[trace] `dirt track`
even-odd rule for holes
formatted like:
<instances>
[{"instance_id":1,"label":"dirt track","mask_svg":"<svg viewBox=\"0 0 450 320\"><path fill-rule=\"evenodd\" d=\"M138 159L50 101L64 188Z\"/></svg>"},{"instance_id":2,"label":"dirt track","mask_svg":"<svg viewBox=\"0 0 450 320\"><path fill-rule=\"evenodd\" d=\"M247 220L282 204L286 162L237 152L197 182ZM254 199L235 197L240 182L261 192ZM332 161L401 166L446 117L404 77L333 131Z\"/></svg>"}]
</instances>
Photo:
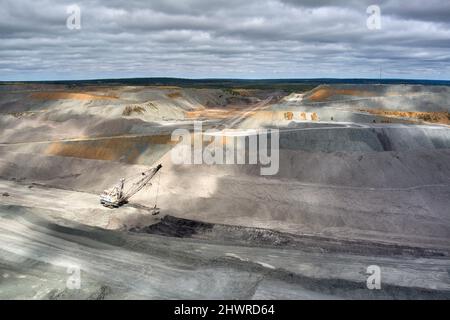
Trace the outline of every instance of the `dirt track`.
<instances>
[{"instance_id":1,"label":"dirt track","mask_svg":"<svg viewBox=\"0 0 450 320\"><path fill-rule=\"evenodd\" d=\"M378 257L374 258L338 253L317 253L298 250L264 247L253 247L215 244L210 241L182 239L149 235L142 235L95 229L60 220L58 225L44 218L48 214L47 210L12 206L7 207L8 215L2 205L0 224L2 247L2 281L1 292L3 298L135 298L158 299L232 299L358 298L446 298L450 292L448 273L449 264L447 259L416 258L405 256ZM370 291L365 288L366 267L374 263L382 265L384 290ZM66 289L67 267L81 267L81 290Z\"/></svg>"}]
</instances>

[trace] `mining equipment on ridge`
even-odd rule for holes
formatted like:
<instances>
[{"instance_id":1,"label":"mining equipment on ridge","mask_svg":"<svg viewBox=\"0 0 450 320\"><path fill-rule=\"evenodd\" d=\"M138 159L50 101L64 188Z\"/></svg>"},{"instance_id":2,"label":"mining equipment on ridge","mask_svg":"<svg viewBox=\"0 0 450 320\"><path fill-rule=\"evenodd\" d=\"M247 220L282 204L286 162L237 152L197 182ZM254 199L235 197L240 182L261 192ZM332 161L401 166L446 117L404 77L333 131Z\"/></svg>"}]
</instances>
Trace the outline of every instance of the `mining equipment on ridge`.
<instances>
[{"instance_id":1,"label":"mining equipment on ridge","mask_svg":"<svg viewBox=\"0 0 450 320\"><path fill-rule=\"evenodd\" d=\"M112 188L108 190L104 190L100 197L100 202L103 206L111 208L117 208L127 203L129 199L147 185L151 185L150 181L157 173L163 166L160 164L152 168L147 171L143 172L139 175L139 178L133 177L126 179L122 178L119 183ZM131 184L127 189L126 186L130 184ZM154 208L156 210L156 202Z\"/></svg>"}]
</instances>

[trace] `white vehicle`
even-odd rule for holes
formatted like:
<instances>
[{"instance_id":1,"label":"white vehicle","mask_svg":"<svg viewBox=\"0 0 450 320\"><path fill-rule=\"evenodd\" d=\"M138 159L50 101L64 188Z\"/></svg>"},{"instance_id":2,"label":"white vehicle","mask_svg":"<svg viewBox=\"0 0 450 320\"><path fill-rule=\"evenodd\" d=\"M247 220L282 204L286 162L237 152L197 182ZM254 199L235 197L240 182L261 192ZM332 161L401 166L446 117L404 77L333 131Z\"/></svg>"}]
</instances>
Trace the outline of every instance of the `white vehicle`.
<instances>
[{"instance_id":1,"label":"white vehicle","mask_svg":"<svg viewBox=\"0 0 450 320\"><path fill-rule=\"evenodd\" d=\"M124 204L128 203L128 200L145 186L150 184L150 180L155 176L157 172L161 169L162 165L161 164L149 170L142 173L140 179L134 182L130 182L131 186L125 191L126 179L122 178L118 184L109 190L105 190L100 196L100 202L103 206L111 208L117 208Z\"/></svg>"}]
</instances>

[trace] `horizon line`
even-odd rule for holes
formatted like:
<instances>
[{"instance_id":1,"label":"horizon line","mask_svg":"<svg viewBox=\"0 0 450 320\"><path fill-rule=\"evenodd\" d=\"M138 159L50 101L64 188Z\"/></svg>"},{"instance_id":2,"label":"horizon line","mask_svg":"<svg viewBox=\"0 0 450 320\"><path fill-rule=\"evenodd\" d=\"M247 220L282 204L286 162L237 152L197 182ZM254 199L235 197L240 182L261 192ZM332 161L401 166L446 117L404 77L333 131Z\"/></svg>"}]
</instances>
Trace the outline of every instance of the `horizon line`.
<instances>
[{"instance_id":1,"label":"horizon line","mask_svg":"<svg viewBox=\"0 0 450 320\"><path fill-rule=\"evenodd\" d=\"M284 81L282 80L291 81L310 81L343 80L341 81L350 80L379 81L418 81L441 82L450 82L450 79L440 79L418 78L380 78L350 77L346 78L326 77L304 78L296 78L292 77L280 78L250 78L206 77L197 78L173 77L156 76L154 77L134 77L112 78L107 77L103 78L70 79L57 79L35 80L0 80L0 83L29 83L52 82L72 82L95 81L109 81L132 80L155 80L159 79L170 80L203 81Z\"/></svg>"}]
</instances>

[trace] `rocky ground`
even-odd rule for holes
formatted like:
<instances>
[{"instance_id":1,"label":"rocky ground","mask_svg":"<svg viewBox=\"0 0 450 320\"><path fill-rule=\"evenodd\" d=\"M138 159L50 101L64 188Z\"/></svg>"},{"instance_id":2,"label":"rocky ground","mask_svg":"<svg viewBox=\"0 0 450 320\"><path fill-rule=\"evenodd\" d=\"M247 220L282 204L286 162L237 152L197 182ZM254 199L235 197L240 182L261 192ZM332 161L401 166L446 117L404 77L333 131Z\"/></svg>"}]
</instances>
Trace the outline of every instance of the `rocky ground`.
<instances>
[{"instance_id":1,"label":"rocky ground","mask_svg":"<svg viewBox=\"0 0 450 320\"><path fill-rule=\"evenodd\" d=\"M449 90L446 86L364 85L324 85L307 92L287 92L264 89L242 90L119 85L78 87L33 84L29 85L1 85L0 94L0 297L10 299L126 299L130 298L171 299L309 299L384 298L393 299L450 298L450 131L444 117L449 111ZM261 165L180 165L172 162L171 152L182 146L170 138L176 128L194 129L194 121L201 121L204 129L229 128L223 135L227 140L248 130L279 129L279 169L275 175L261 176ZM112 210L99 205L98 194L124 177L134 176L157 163L162 163L163 169L152 185L139 193L125 206ZM368 290L366 284L370 264L381 267L381 290ZM75 289L68 285L74 270L80 270L81 285ZM156 215L152 208L156 203L161 212ZM438 112L440 117L426 116Z\"/></svg>"}]
</instances>

